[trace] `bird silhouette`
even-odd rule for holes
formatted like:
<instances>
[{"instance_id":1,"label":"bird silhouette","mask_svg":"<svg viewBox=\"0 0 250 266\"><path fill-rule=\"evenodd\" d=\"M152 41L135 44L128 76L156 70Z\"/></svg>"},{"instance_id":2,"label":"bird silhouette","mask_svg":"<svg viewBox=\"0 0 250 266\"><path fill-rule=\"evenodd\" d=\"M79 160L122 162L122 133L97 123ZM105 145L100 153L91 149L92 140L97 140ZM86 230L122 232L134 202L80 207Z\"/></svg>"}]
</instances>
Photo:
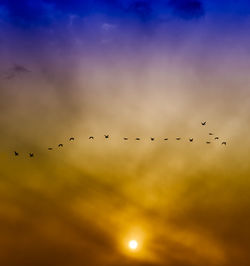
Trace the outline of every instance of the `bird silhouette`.
<instances>
[{"instance_id":1,"label":"bird silhouette","mask_svg":"<svg viewBox=\"0 0 250 266\"><path fill-rule=\"evenodd\" d=\"M107 140L109 137L109 135L104 135L104 136Z\"/></svg>"},{"instance_id":2,"label":"bird silhouette","mask_svg":"<svg viewBox=\"0 0 250 266\"><path fill-rule=\"evenodd\" d=\"M29 153L29 157L34 157L34 154L33 153Z\"/></svg>"},{"instance_id":3,"label":"bird silhouette","mask_svg":"<svg viewBox=\"0 0 250 266\"><path fill-rule=\"evenodd\" d=\"M19 153L15 151L14 150L14 155L17 156L19 156Z\"/></svg>"},{"instance_id":4,"label":"bird silhouette","mask_svg":"<svg viewBox=\"0 0 250 266\"><path fill-rule=\"evenodd\" d=\"M215 135L213 133L209 133L210 136Z\"/></svg>"},{"instance_id":5,"label":"bird silhouette","mask_svg":"<svg viewBox=\"0 0 250 266\"><path fill-rule=\"evenodd\" d=\"M202 124L200 125L205 126L207 122L205 121L200 123Z\"/></svg>"},{"instance_id":6,"label":"bird silhouette","mask_svg":"<svg viewBox=\"0 0 250 266\"><path fill-rule=\"evenodd\" d=\"M216 140L217 140L220 138L218 137L213 138Z\"/></svg>"},{"instance_id":7,"label":"bird silhouette","mask_svg":"<svg viewBox=\"0 0 250 266\"><path fill-rule=\"evenodd\" d=\"M63 147L63 144L59 144L58 147Z\"/></svg>"},{"instance_id":8,"label":"bird silhouette","mask_svg":"<svg viewBox=\"0 0 250 266\"><path fill-rule=\"evenodd\" d=\"M151 138L151 141L154 141L155 139L156 138Z\"/></svg>"},{"instance_id":9,"label":"bird silhouette","mask_svg":"<svg viewBox=\"0 0 250 266\"><path fill-rule=\"evenodd\" d=\"M126 137L122 138L125 140L128 140L128 138Z\"/></svg>"},{"instance_id":10,"label":"bird silhouette","mask_svg":"<svg viewBox=\"0 0 250 266\"><path fill-rule=\"evenodd\" d=\"M70 141L74 141L75 139L76 138L72 137L68 140Z\"/></svg>"},{"instance_id":11,"label":"bird silhouette","mask_svg":"<svg viewBox=\"0 0 250 266\"><path fill-rule=\"evenodd\" d=\"M212 142L207 141L206 144L210 144Z\"/></svg>"},{"instance_id":12,"label":"bird silhouette","mask_svg":"<svg viewBox=\"0 0 250 266\"><path fill-rule=\"evenodd\" d=\"M177 137L176 140L181 140L181 138L179 137Z\"/></svg>"},{"instance_id":13,"label":"bird silhouette","mask_svg":"<svg viewBox=\"0 0 250 266\"><path fill-rule=\"evenodd\" d=\"M53 148L48 148L48 150L53 150Z\"/></svg>"},{"instance_id":14,"label":"bird silhouette","mask_svg":"<svg viewBox=\"0 0 250 266\"><path fill-rule=\"evenodd\" d=\"M226 146L227 143L225 142L221 142L223 143L221 144Z\"/></svg>"},{"instance_id":15,"label":"bird silhouette","mask_svg":"<svg viewBox=\"0 0 250 266\"><path fill-rule=\"evenodd\" d=\"M141 140L139 139L141 138L136 138L137 141Z\"/></svg>"},{"instance_id":16,"label":"bird silhouette","mask_svg":"<svg viewBox=\"0 0 250 266\"><path fill-rule=\"evenodd\" d=\"M165 141L169 139L167 138L164 139Z\"/></svg>"},{"instance_id":17,"label":"bird silhouette","mask_svg":"<svg viewBox=\"0 0 250 266\"><path fill-rule=\"evenodd\" d=\"M94 139L94 137L92 136L90 136L89 139Z\"/></svg>"},{"instance_id":18,"label":"bird silhouette","mask_svg":"<svg viewBox=\"0 0 250 266\"><path fill-rule=\"evenodd\" d=\"M193 142L193 138L190 138L189 141L192 142Z\"/></svg>"}]
</instances>

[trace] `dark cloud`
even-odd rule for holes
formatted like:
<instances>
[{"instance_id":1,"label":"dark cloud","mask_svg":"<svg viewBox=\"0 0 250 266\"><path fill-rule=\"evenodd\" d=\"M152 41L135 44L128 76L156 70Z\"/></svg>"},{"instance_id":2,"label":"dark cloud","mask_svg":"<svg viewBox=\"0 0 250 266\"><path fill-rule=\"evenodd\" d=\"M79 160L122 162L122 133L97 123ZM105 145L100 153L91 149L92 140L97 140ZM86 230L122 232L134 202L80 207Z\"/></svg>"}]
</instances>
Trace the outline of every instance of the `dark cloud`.
<instances>
[{"instance_id":1,"label":"dark cloud","mask_svg":"<svg viewBox=\"0 0 250 266\"><path fill-rule=\"evenodd\" d=\"M18 73L26 73L31 71L29 70L25 67L21 65L15 64L11 70Z\"/></svg>"},{"instance_id":2,"label":"dark cloud","mask_svg":"<svg viewBox=\"0 0 250 266\"><path fill-rule=\"evenodd\" d=\"M13 64L15 65L9 69L4 75L4 79L10 79L14 78L18 75L29 73L31 72L31 71L22 65L17 64Z\"/></svg>"},{"instance_id":3,"label":"dark cloud","mask_svg":"<svg viewBox=\"0 0 250 266\"><path fill-rule=\"evenodd\" d=\"M134 15L138 17L143 20L147 20L151 18L153 13L152 3L151 3L147 1L134 1L134 2L130 4L129 8L127 10L129 13Z\"/></svg>"},{"instance_id":4,"label":"dark cloud","mask_svg":"<svg viewBox=\"0 0 250 266\"><path fill-rule=\"evenodd\" d=\"M39 1L35 1L23 0L25 1L11 0L12 1L2 0L2 4L8 12L8 15L7 20L8 20L13 24L21 27L28 28L36 26L47 25L50 23L51 19L50 6L45 4L45 2L38 0Z\"/></svg>"},{"instance_id":5,"label":"dark cloud","mask_svg":"<svg viewBox=\"0 0 250 266\"><path fill-rule=\"evenodd\" d=\"M66 1L68 0L39 0L35 1L27 0L20 1L16 0L2 0L0 3L0 20L7 20L13 25L26 28L45 26L50 26L52 22L58 22L67 20L70 16L75 15L80 17L93 16L97 15L110 20L118 19L124 21L138 19L143 23L148 21L159 22L175 17L188 20L201 18L206 14L220 14L223 18L228 14L239 16L245 16L249 14L250 8L249 1L242 0L237 2L231 0L227 1L186 0L159 0L155 1L151 0L97 0L96 1L86 0L82 1L78 0Z\"/></svg>"},{"instance_id":6,"label":"dark cloud","mask_svg":"<svg viewBox=\"0 0 250 266\"><path fill-rule=\"evenodd\" d=\"M26 0L22 1L12 0L11 1L3 0L1 4L5 11L5 15L4 19L6 20L6 11L7 13L7 20L12 24L19 27L28 28L44 26L49 26L53 21L57 21L67 19L72 15L76 15L81 17L95 15L101 15L111 19L118 18L122 20L139 19L143 22L152 21L160 21L162 16L172 14L187 19L201 17L204 13L204 8L201 2L197 0L190 0L186 1L180 0L162 0L158 1L146 0L132 0L128 1L118 0L76 1L41 0L35 1ZM0 17L4 15L0 13Z\"/></svg>"},{"instance_id":7,"label":"dark cloud","mask_svg":"<svg viewBox=\"0 0 250 266\"><path fill-rule=\"evenodd\" d=\"M187 19L199 18L203 16L205 13L204 7L202 3L198 0L171 0L169 1L169 5L173 10L174 14L182 18Z\"/></svg>"}]
</instances>

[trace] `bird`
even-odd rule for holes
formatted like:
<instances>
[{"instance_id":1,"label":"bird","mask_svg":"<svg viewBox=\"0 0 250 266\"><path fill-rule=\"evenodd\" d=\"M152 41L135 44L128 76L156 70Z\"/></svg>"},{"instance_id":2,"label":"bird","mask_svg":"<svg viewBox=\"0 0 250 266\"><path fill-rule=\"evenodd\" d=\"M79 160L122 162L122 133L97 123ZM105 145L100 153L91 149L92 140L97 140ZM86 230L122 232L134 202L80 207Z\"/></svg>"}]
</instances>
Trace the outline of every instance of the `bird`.
<instances>
[{"instance_id":1,"label":"bird","mask_svg":"<svg viewBox=\"0 0 250 266\"><path fill-rule=\"evenodd\" d=\"M210 144L212 142L207 141L206 144Z\"/></svg>"},{"instance_id":2,"label":"bird","mask_svg":"<svg viewBox=\"0 0 250 266\"><path fill-rule=\"evenodd\" d=\"M155 139L156 138L151 138L151 141L154 141Z\"/></svg>"},{"instance_id":3,"label":"bird","mask_svg":"<svg viewBox=\"0 0 250 266\"><path fill-rule=\"evenodd\" d=\"M29 153L29 157L34 157L34 154L33 153Z\"/></svg>"},{"instance_id":4,"label":"bird","mask_svg":"<svg viewBox=\"0 0 250 266\"><path fill-rule=\"evenodd\" d=\"M17 156L19 156L19 153L15 151L14 150L14 155Z\"/></svg>"},{"instance_id":5,"label":"bird","mask_svg":"<svg viewBox=\"0 0 250 266\"><path fill-rule=\"evenodd\" d=\"M140 138L136 138L137 141L141 139Z\"/></svg>"},{"instance_id":6,"label":"bird","mask_svg":"<svg viewBox=\"0 0 250 266\"><path fill-rule=\"evenodd\" d=\"M58 147L63 147L63 144L59 144Z\"/></svg>"},{"instance_id":7,"label":"bird","mask_svg":"<svg viewBox=\"0 0 250 266\"><path fill-rule=\"evenodd\" d=\"M92 136L90 136L89 139L94 139L94 137Z\"/></svg>"},{"instance_id":8,"label":"bird","mask_svg":"<svg viewBox=\"0 0 250 266\"><path fill-rule=\"evenodd\" d=\"M215 135L213 133L209 133L210 136Z\"/></svg>"},{"instance_id":9,"label":"bird","mask_svg":"<svg viewBox=\"0 0 250 266\"><path fill-rule=\"evenodd\" d=\"M192 142L193 142L193 138L190 138L189 141Z\"/></svg>"},{"instance_id":10,"label":"bird","mask_svg":"<svg viewBox=\"0 0 250 266\"><path fill-rule=\"evenodd\" d=\"M68 140L70 141L74 141L75 139L76 138L72 137Z\"/></svg>"},{"instance_id":11,"label":"bird","mask_svg":"<svg viewBox=\"0 0 250 266\"><path fill-rule=\"evenodd\" d=\"M164 139L165 141L169 139L167 138Z\"/></svg>"},{"instance_id":12,"label":"bird","mask_svg":"<svg viewBox=\"0 0 250 266\"><path fill-rule=\"evenodd\" d=\"M225 145L225 147L227 143L225 141L221 143L223 144L221 145Z\"/></svg>"},{"instance_id":13,"label":"bird","mask_svg":"<svg viewBox=\"0 0 250 266\"><path fill-rule=\"evenodd\" d=\"M104 135L104 136L107 140L109 137L109 135Z\"/></svg>"},{"instance_id":14,"label":"bird","mask_svg":"<svg viewBox=\"0 0 250 266\"><path fill-rule=\"evenodd\" d=\"M218 137L213 138L216 140L217 140L220 138Z\"/></svg>"},{"instance_id":15,"label":"bird","mask_svg":"<svg viewBox=\"0 0 250 266\"><path fill-rule=\"evenodd\" d=\"M200 123L202 124L200 125L205 126L207 122L205 121Z\"/></svg>"},{"instance_id":16,"label":"bird","mask_svg":"<svg viewBox=\"0 0 250 266\"><path fill-rule=\"evenodd\" d=\"M179 137L177 137L176 140L181 140L181 138Z\"/></svg>"},{"instance_id":17,"label":"bird","mask_svg":"<svg viewBox=\"0 0 250 266\"><path fill-rule=\"evenodd\" d=\"M49 147L48 150L53 150L53 148Z\"/></svg>"},{"instance_id":18,"label":"bird","mask_svg":"<svg viewBox=\"0 0 250 266\"><path fill-rule=\"evenodd\" d=\"M128 140L128 138L126 137L122 138L125 140Z\"/></svg>"}]
</instances>

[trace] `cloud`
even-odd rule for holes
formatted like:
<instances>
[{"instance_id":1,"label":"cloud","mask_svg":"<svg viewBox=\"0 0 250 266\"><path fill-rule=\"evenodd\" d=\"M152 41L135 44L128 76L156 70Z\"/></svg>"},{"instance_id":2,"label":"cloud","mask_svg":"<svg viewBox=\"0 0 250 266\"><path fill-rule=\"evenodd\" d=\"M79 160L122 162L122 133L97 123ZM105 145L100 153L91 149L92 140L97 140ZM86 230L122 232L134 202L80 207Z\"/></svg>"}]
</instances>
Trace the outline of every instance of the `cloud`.
<instances>
[{"instance_id":1,"label":"cloud","mask_svg":"<svg viewBox=\"0 0 250 266\"><path fill-rule=\"evenodd\" d=\"M102 29L105 31L109 31L115 29L117 26L113 24L107 23L103 23L102 25Z\"/></svg>"},{"instance_id":2,"label":"cloud","mask_svg":"<svg viewBox=\"0 0 250 266\"><path fill-rule=\"evenodd\" d=\"M138 17L143 20L147 20L151 18L153 13L153 11L152 2L146 1L135 1L131 3L127 11L137 16Z\"/></svg>"},{"instance_id":3,"label":"cloud","mask_svg":"<svg viewBox=\"0 0 250 266\"><path fill-rule=\"evenodd\" d=\"M20 1L14 0L2 0L0 7L0 20L8 21L15 26L27 28L34 28L44 26L50 27L53 22L61 23L69 21L74 15L80 18L87 17L101 17L113 23L118 20L125 24L128 21L136 21L140 23L149 23L147 22L161 23L162 20L167 21L176 17L186 20L199 19L205 15L218 14L223 18L228 14L239 16L248 16L250 8L248 1L241 0L237 5L233 0L227 1L189 0L159 0L155 1L151 0L98 0L94 1L88 0L81 1L77 0L68 1L50 0L39 0L35 1L27 0Z\"/></svg>"},{"instance_id":4,"label":"cloud","mask_svg":"<svg viewBox=\"0 0 250 266\"><path fill-rule=\"evenodd\" d=\"M4 75L4 79L10 79L14 78L19 75L26 74L31 72L30 70L23 66L18 64L14 64L14 66L9 69Z\"/></svg>"},{"instance_id":5,"label":"cloud","mask_svg":"<svg viewBox=\"0 0 250 266\"><path fill-rule=\"evenodd\" d=\"M3 0L0 12L1 17L4 15L8 14L8 21L16 26L27 28L45 26L50 26L53 21L66 20L72 19L72 16L83 17L99 15L113 19L118 19L124 21L138 19L142 22L147 22L152 21L157 22L161 21L162 14L167 15L172 14L185 19L198 18L204 15L204 8L202 3L198 0L189 0L185 1L181 0L161 0L157 1L147 0L133 0L127 1L119 0L115 1L113 0L105 1L101 0L93 1L71 1L43 0L33 1L27 0L21 1L13 0L11 1Z\"/></svg>"},{"instance_id":6,"label":"cloud","mask_svg":"<svg viewBox=\"0 0 250 266\"><path fill-rule=\"evenodd\" d=\"M203 16L204 16L205 12L204 7L201 1L197 0L170 0L169 2L169 6L173 9L173 13L178 16L185 19L190 19L199 18Z\"/></svg>"},{"instance_id":7,"label":"cloud","mask_svg":"<svg viewBox=\"0 0 250 266\"><path fill-rule=\"evenodd\" d=\"M10 1L3 0L2 4L8 15L6 18L10 23L16 26L22 27L25 28L30 28L40 26L44 26L49 25L52 20L57 13L56 10L53 9L53 5L47 3L41 0L35 1L31 1L27 0L21 1L14 0Z\"/></svg>"},{"instance_id":8,"label":"cloud","mask_svg":"<svg viewBox=\"0 0 250 266\"><path fill-rule=\"evenodd\" d=\"M15 64L11 70L18 73L26 73L31 71L29 70L25 67L21 65Z\"/></svg>"}]
</instances>

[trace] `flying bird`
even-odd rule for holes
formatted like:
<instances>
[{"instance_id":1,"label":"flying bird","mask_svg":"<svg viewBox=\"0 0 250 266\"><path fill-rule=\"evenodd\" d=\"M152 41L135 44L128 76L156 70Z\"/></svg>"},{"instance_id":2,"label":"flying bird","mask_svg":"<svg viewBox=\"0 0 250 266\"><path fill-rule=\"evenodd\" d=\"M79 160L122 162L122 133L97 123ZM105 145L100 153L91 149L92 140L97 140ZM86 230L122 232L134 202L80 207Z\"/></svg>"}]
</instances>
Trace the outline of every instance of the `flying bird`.
<instances>
[{"instance_id":1,"label":"flying bird","mask_svg":"<svg viewBox=\"0 0 250 266\"><path fill-rule=\"evenodd\" d=\"M63 144L59 144L58 147L63 147Z\"/></svg>"},{"instance_id":2,"label":"flying bird","mask_svg":"<svg viewBox=\"0 0 250 266\"><path fill-rule=\"evenodd\" d=\"M94 139L94 137L92 136L90 136L89 139Z\"/></svg>"},{"instance_id":3,"label":"flying bird","mask_svg":"<svg viewBox=\"0 0 250 266\"><path fill-rule=\"evenodd\" d=\"M151 141L154 141L155 139L156 138L151 138Z\"/></svg>"},{"instance_id":4,"label":"flying bird","mask_svg":"<svg viewBox=\"0 0 250 266\"><path fill-rule=\"evenodd\" d=\"M200 123L202 124L200 125L205 126L207 122L207 121L205 121Z\"/></svg>"},{"instance_id":5,"label":"flying bird","mask_svg":"<svg viewBox=\"0 0 250 266\"><path fill-rule=\"evenodd\" d=\"M76 138L72 137L68 140L70 141L74 141L75 139Z\"/></svg>"},{"instance_id":6,"label":"flying bird","mask_svg":"<svg viewBox=\"0 0 250 266\"><path fill-rule=\"evenodd\" d=\"M15 151L14 150L14 155L17 156L19 156L19 153Z\"/></svg>"},{"instance_id":7,"label":"flying bird","mask_svg":"<svg viewBox=\"0 0 250 266\"><path fill-rule=\"evenodd\" d=\"M213 138L216 140L217 140L220 138L218 137Z\"/></svg>"},{"instance_id":8,"label":"flying bird","mask_svg":"<svg viewBox=\"0 0 250 266\"><path fill-rule=\"evenodd\" d=\"M192 142L193 142L193 138L190 138L189 141Z\"/></svg>"},{"instance_id":9,"label":"flying bird","mask_svg":"<svg viewBox=\"0 0 250 266\"><path fill-rule=\"evenodd\" d=\"M169 139L167 138L164 139L165 141Z\"/></svg>"},{"instance_id":10,"label":"flying bird","mask_svg":"<svg viewBox=\"0 0 250 266\"><path fill-rule=\"evenodd\" d=\"M107 140L109 137L109 135L104 135L104 136Z\"/></svg>"},{"instance_id":11,"label":"flying bird","mask_svg":"<svg viewBox=\"0 0 250 266\"><path fill-rule=\"evenodd\" d=\"M209 133L210 136L215 135L213 133Z\"/></svg>"},{"instance_id":12,"label":"flying bird","mask_svg":"<svg viewBox=\"0 0 250 266\"><path fill-rule=\"evenodd\" d=\"M227 143L225 142L221 142L223 143L221 144L226 146Z\"/></svg>"},{"instance_id":13,"label":"flying bird","mask_svg":"<svg viewBox=\"0 0 250 266\"><path fill-rule=\"evenodd\" d=\"M33 153L29 153L29 157L34 157L34 154Z\"/></svg>"}]
</instances>

